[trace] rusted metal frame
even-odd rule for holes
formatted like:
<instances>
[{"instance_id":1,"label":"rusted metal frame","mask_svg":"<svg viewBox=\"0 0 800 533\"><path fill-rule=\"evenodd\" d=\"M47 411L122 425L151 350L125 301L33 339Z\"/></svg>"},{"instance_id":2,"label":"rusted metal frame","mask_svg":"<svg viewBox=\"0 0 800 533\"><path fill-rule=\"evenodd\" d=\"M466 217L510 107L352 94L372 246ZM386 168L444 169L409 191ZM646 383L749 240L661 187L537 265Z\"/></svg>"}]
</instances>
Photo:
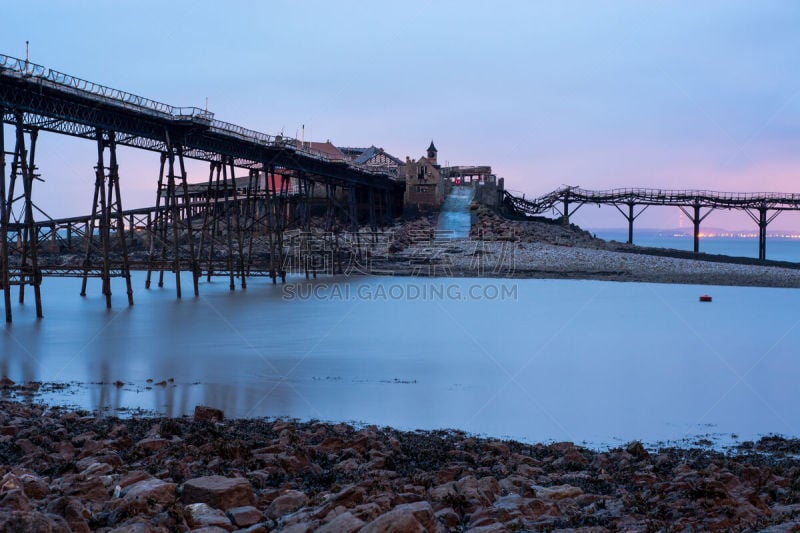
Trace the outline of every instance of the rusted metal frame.
<instances>
[{"instance_id":1,"label":"rusted metal frame","mask_svg":"<svg viewBox=\"0 0 800 533\"><path fill-rule=\"evenodd\" d=\"M200 239L197 252L198 256L198 264L202 275L202 262L207 240L213 250L213 236L212 229L209 228L209 223L214 221L210 220L212 214L212 196L214 176L214 172L217 167L218 163L212 160L209 164L209 175L205 202L205 206L203 210L203 220L200 232ZM210 280L212 273L211 255L213 252L209 252L207 269L208 281Z\"/></svg>"},{"instance_id":2,"label":"rusted metal frame","mask_svg":"<svg viewBox=\"0 0 800 533\"><path fill-rule=\"evenodd\" d=\"M228 179L227 158L224 158L222 164L222 177L223 211L225 218L225 228L227 248L227 264L229 279L229 288L231 291L235 290L235 279L233 249L233 235L231 223L232 222L231 211L231 204L229 200Z\"/></svg>"},{"instance_id":3,"label":"rusted metal frame","mask_svg":"<svg viewBox=\"0 0 800 533\"><path fill-rule=\"evenodd\" d=\"M278 274L281 278L281 283L286 283L286 259L283 254L283 243L284 231L286 228L286 220L288 216L289 196L289 182L284 174L281 174L281 179L280 188L275 190L277 201L275 204L277 210L275 218L275 246L278 251ZM272 184L275 185L275 175L273 172L272 177Z\"/></svg>"},{"instance_id":4,"label":"rusted metal frame","mask_svg":"<svg viewBox=\"0 0 800 533\"><path fill-rule=\"evenodd\" d=\"M119 176L119 168L117 159L115 134L112 130L108 135L109 161L108 194L109 202L113 203L113 207L108 217L109 226L112 213L116 221L116 235L119 241L121 254L121 266L122 274L125 279L127 297L129 306L134 304L127 242L125 233L123 209ZM134 231L133 222L133 215L131 215L131 222L130 229L132 235ZM109 270L108 277L112 276Z\"/></svg>"},{"instance_id":5,"label":"rusted metal frame","mask_svg":"<svg viewBox=\"0 0 800 533\"><path fill-rule=\"evenodd\" d=\"M6 169L4 125L0 119L0 284L2 284L4 299L5 321L10 324L12 320L10 275L10 268L11 268L9 255L8 236L9 212L10 208L7 204L6 195ZM0 107L0 118L5 114L6 110Z\"/></svg>"},{"instance_id":6,"label":"rusted metal frame","mask_svg":"<svg viewBox=\"0 0 800 533\"><path fill-rule=\"evenodd\" d=\"M387 225L391 225L393 221L393 214L392 195L389 190L384 190L385 218L385 222Z\"/></svg>"},{"instance_id":7,"label":"rusted metal frame","mask_svg":"<svg viewBox=\"0 0 800 533\"><path fill-rule=\"evenodd\" d=\"M20 303L24 303L24 289L26 273L29 279L28 283L33 286L36 312L37 319L43 317L40 285L41 281L41 273L38 264L38 252L37 233L33 216L32 187L34 179L36 143L39 131L34 128L29 132L31 146L27 161L25 155L24 126L21 112L17 114L16 126L17 148L20 154L20 158L24 192L24 224L23 247L20 269ZM27 267L28 258L31 266ZM29 252L30 258L26 257Z\"/></svg>"},{"instance_id":8,"label":"rusted metal frame","mask_svg":"<svg viewBox=\"0 0 800 533\"><path fill-rule=\"evenodd\" d=\"M326 191L326 204L325 227L325 232L330 233L333 229L333 225L335 217L335 191L336 187L332 180L329 179L325 181Z\"/></svg>"},{"instance_id":9,"label":"rusted metal frame","mask_svg":"<svg viewBox=\"0 0 800 533\"><path fill-rule=\"evenodd\" d=\"M92 266L92 249L94 245L94 229L97 221L98 213L98 204L102 202L100 213L105 212L105 191L104 184L105 176L103 156L103 148L102 131L98 127L95 131L97 147L98 158L95 170L95 183L93 195L92 208L90 216L86 225L85 244L85 254L83 266L88 268ZM87 285L88 281L88 274L83 275L80 296L86 296ZM103 289L105 292L105 277L103 283ZM103 239L101 230L101 241Z\"/></svg>"},{"instance_id":10,"label":"rusted metal frame","mask_svg":"<svg viewBox=\"0 0 800 533\"><path fill-rule=\"evenodd\" d=\"M180 250L180 212L177 200L176 190L175 161L175 147L170 144L168 148L167 159L167 205L169 209L172 231L172 240L173 256L172 267L175 274L176 292L176 296L179 300L182 296Z\"/></svg>"},{"instance_id":11,"label":"rusted metal frame","mask_svg":"<svg viewBox=\"0 0 800 533\"><path fill-rule=\"evenodd\" d=\"M234 158L229 157L228 162L230 169L231 182L233 191L232 191L234 211L234 220L236 235L236 239L238 250L237 271L241 277L240 281L242 289L246 289L246 276L244 258L244 249L242 224L242 206L239 201L235 173L235 163ZM229 224L228 228L229 238L229 242L233 232ZM230 247L230 254L234 253L232 247Z\"/></svg>"},{"instance_id":12,"label":"rusted metal frame","mask_svg":"<svg viewBox=\"0 0 800 533\"><path fill-rule=\"evenodd\" d=\"M244 230L247 241L247 248L246 259L244 259L244 275L249 275L253 261L253 252L256 229L256 224L258 217L258 207L257 202L258 194L259 174L257 169L249 169L248 185L245 202L244 225Z\"/></svg>"},{"instance_id":13,"label":"rusted metal frame","mask_svg":"<svg viewBox=\"0 0 800 533\"><path fill-rule=\"evenodd\" d=\"M208 264L207 281L210 282L213 274L213 268L215 255L214 246L220 231L219 224L219 220L222 214L218 200L215 195L219 192L223 168L222 162L216 162L216 173L215 184L211 193L211 220L210 237L208 259Z\"/></svg>"},{"instance_id":14,"label":"rusted metal frame","mask_svg":"<svg viewBox=\"0 0 800 533\"><path fill-rule=\"evenodd\" d=\"M303 264L303 270L306 279L310 278L309 263L311 256L310 203L310 190L313 185L304 172L298 170L298 184L300 195L298 206L300 221L299 219L300 228L299 259ZM314 278L316 278L316 272L314 269Z\"/></svg>"},{"instance_id":15,"label":"rusted metal frame","mask_svg":"<svg viewBox=\"0 0 800 533\"><path fill-rule=\"evenodd\" d=\"M161 205L161 201L164 189L164 181L165 167L167 156L167 152L162 152L160 156L160 162L155 210L153 218L148 217L148 225L151 235L148 260L148 265L145 288L149 290L151 283L151 275L155 264L156 244L156 239L157 235L161 237L162 251L162 258L164 254L163 251L164 245L163 235L158 235L161 231L161 226L167 227L162 222L166 212L162 213ZM159 269L160 273L159 280L159 287L163 287L163 272ZM165 205L167 204L165 199Z\"/></svg>"},{"instance_id":16,"label":"rusted metal frame","mask_svg":"<svg viewBox=\"0 0 800 533\"><path fill-rule=\"evenodd\" d=\"M276 245L277 233L276 229L277 208L276 210L275 170L274 166L265 164L266 180L267 208L268 233L270 254L269 265L269 275L273 284L277 284L277 273L275 257L276 253Z\"/></svg>"},{"instance_id":17,"label":"rusted metal frame","mask_svg":"<svg viewBox=\"0 0 800 533\"><path fill-rule=\"evenodd\" d=\"M195 296L199 296L199 272L194 250L194 239L192 222L190 210L190 197L188 189L188 178L185 166L185 162L182 144L178 144L176 148L178 159L183 202L185 210L185 228L189 250L189 266L192 272L193 284L193 291ZM178 257L177 263L178 269L176 275L178 280L180 279L180 262ZM176 243L176 251L180 251L180 247ZM178 293L180 293L179 282L177 284ZM179 299L181 294L178 294Z\"/></svg>"},{"instance_id":18,"label":"rusted metal frame","mask_svg":"<svg viewBox=\"0 0 800 533\"><path fill-rule=\"evenodd\" d=\"M361 249L359 223L359 216L357 192L355 186L351 184L348 188L348 217L350 225L350 230L355 239L356 252L360 258L362 250Z\"/></svg>"}]
</instances>

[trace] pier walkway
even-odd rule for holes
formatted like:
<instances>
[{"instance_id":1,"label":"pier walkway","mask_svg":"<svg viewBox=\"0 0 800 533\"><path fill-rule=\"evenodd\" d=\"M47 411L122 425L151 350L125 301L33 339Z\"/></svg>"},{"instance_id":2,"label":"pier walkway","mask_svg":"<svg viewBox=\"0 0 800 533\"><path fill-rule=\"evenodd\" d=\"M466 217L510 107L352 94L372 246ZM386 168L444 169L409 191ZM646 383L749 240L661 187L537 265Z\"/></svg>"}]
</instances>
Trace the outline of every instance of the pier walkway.
<instances>
[{"instance_id":1,"label":"pier walkway","mask_svg":"<svg viewBox=\"0 0 800 533\"><path fill-rule=\"evenodd\" d=\"M757 224L759 231L759 260L766 260L766 238L768 224L784 211L800 211L800 193L751 193L721 192L702 190L679 190L636 188L625 188L606 190L589 190L578 187L564 187L534 199L526 199L504 191L502 200L507 209L520 215L533 216L552 211L561 216L567 225L571 216L583 205L589 204L614 206L628 221L628 242L633 243L634 221L650 206L677 206L693 223L694 253L699 252L700 224L715 209L742 210Z\"/></svg>"}]
</instances>

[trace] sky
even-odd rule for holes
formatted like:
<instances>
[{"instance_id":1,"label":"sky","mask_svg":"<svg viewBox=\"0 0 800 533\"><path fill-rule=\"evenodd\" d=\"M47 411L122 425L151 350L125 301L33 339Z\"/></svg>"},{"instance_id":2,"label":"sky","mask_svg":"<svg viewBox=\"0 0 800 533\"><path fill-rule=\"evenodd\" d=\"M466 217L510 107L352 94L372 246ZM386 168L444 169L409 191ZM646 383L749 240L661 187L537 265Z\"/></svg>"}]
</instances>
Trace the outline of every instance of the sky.
<instances>
[{"instance_id":1,"label":"sky","mask_svg":"<svg viewBox=\"0 0 800 533\"><path fill-rule=\"evenodd\" d=\"M780 1L628 2L445 1L429 2L304 1L112 1L4 0L0 53L24 58L26 40L30 41L30 60L54 69L174 105L207 106L220 119L272 134L300 135L305 124L305 138L345 146L378 146L399 157L419 158L433 139L441 162L456 165L489 164L511 191L535 197L567 184L593 189L638 187L797 192L800 166L800 69L796 68L800 42L800 3ZM39 167L44 181L35 192L37 204L51 216L77 215L90 211L95 147L89 142L43 133L39 146ZM119 153L125 208L154 204L159 156L127 149ZM626 221L611 207L584 206L573 221L588 228L623 227ZM678 208L652 208L637 221L639 227L676 227L680 224ZM742 213L714 212L705 223L712 226L749 229L754 224ZM800 230L800 216L784 213L773 225ZM205 180L205 163L189 166L191 180Z\"/></svg>"}]
</instances>

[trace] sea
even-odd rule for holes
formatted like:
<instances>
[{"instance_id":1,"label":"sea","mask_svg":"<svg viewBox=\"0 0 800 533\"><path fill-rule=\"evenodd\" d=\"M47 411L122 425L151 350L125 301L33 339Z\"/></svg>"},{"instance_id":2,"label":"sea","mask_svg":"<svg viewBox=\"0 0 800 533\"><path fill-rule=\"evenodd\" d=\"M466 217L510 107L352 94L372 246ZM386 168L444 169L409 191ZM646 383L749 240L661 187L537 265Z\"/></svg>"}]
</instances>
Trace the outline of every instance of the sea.
<instances>
[{"instance_id":1,"label":"sea","mask_svg":"<svg viewBox=\"0 0 800 533\"><path fill-rule=\"evenodd\" d=\"M722 230L713 230L711 234L701 236L699 246L700 252L741 257L758 258L758 238L747 233ZM692 251L694 242L692 235L684 230L637 229L634 234L634 244L642 246ZM800 262L800 236L790 232L777 232L767 235L766 246L766 258L770 260L796 262ZM628 236L627 229L606 229L602 228L594 229L589 228L586 230L599 238L611 241L627 242Z\"/></svg>"},{"instance_id":2,"label":"sea","mask_svg":"<svg viewBox=\"0 0 800 533\"><path fill-rule=\"evenodd\" d=\"M82 408L107 416L130 416L140 413L189 416L198 404L222 408L228 417L280 417L390 426L405 430L457 429L478 435L534 442L571 441L596 448L612 447L636 439L654 446L663 444L728 446L769 434L800 436L800 358L796 357L800 339L800 292L794 289L703 286L573 280L377 277L289 277L286 284L273 285L268 279L251 278L246 290L230 291L227 280L218 277L200 285L200 297L175 298L174 281L169 275L163 288L144 289L144 274L134 273L135 306L128 307L121 279L113 279L112 309L106 309L98 280L91 280L87 297L79 297L79 279L46 278L43 283L44 318L37 321L32 303L13 304L14 322L0 329L0 373L18 383L43 382L36 400ZM0 389L1 396L30 401L9 389ZM712 294L713 303L699 303L699 294Z\"/></svg>"}]
</instances>

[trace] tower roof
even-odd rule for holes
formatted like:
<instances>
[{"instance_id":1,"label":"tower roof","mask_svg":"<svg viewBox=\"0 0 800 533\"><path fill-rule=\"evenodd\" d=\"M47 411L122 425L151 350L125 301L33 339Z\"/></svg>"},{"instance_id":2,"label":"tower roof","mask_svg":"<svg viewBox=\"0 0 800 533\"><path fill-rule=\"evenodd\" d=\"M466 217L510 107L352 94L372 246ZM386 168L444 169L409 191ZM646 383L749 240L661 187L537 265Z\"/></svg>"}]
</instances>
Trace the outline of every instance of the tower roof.
<instances>
[{"instance_id":1,"label":"tower roof","mask_svg":"<svg viewBox=\"0 0 800 533\"><path fill-rule=\"evenodd\" d=\"M429 152L433 151L434 152L438 152L438 151L435 146L433 142L432 140L428 149Z\"/></svg>"}]
</instances>

